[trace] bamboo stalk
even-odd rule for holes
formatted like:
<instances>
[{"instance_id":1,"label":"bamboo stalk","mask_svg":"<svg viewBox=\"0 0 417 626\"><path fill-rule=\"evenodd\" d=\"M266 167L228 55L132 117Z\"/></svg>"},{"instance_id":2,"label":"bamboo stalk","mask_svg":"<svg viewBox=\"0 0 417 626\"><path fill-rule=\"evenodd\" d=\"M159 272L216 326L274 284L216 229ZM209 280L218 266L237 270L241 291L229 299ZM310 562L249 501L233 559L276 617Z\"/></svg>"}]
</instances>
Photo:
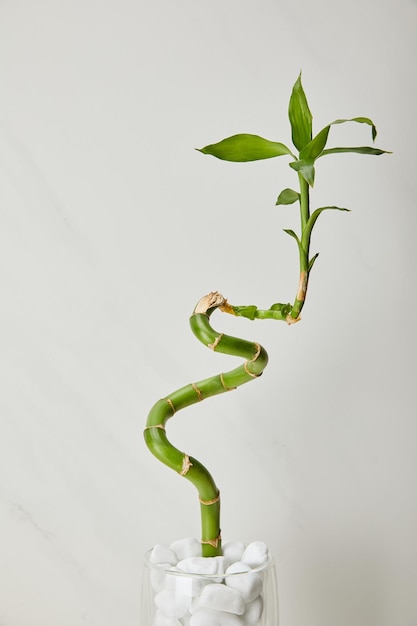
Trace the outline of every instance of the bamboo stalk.
<instances>
[{"instance_id":1,"label":"bamboo stalk","mask_svg":"<svg viewBox=\"0 0 417 626\"><path fill-rule=\"evenodd\" d=\"M260 376L267 364L268 358L266 351L259 344L214 331L210 323L210 316L217 309L227 312L234 313L224 297L213 291L199 301L190 319L191 328L196 337L205 345L214 351L244 358L244 364L231 370L183 387L171 393L165 398L158 400L149 413L144 432L144 439L152 454L166 465L191 482L197 488L201 510L201 540L203 556L216 556L221 554L220 506L220 493L210 473L197 459L177 449L168 439L165 431L167 422L178 411L210 397L229 391Z\"/></svg>"}]
</instances>

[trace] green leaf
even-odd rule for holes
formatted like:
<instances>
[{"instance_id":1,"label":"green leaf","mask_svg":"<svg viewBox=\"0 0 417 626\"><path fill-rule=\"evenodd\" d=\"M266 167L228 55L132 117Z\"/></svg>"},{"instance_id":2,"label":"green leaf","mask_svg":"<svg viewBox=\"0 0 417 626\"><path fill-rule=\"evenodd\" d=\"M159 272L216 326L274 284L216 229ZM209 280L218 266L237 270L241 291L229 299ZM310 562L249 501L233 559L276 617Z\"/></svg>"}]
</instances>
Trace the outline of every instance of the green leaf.
<instances>
[{"instance_id":1,"label":"green leaf","mask_svg":"<svg viewBox=\"0 0 417 626\"><path fill-rule=\"evenodd\" d=\"M308 267L309 274L315 262L319 255L319 253L317 253L310 259Z\"/></svg>"},{"instance_id":2,"label":"green leaf","mask_svg":"<svg viewBox=\"0 0 417 626\"><path fill-rule=\"evenodd\" d=\"M294 86L290 99L288 113L292 131L292 140L295 147L300 151L308 144L312 137L312 115L309 108L306 96L303 89L301 81L301 72Z\"/></svg>"},{"instance_id":3,"label":"green leaf","mask_svg":"<svg viewBox=\"0 0 417 626\"><path fill-rule=\"evenodd\" d=\"M328 151L324 151L328 137L330 128L332 125L350 122L364 123L371 126L372 130L372 138L375 139L377 132L375 125L369 118L363 117L356 117L358 118L342 119L337 119L322 129L303 149L300 153L300 160L316 159L323 154L328 154L332 152ZM381 154L385 151L381 151L371 148L370 147L371 152L365 152L368 154ZM341 151L339 148L337 151ZM356 151L356 149L351 151Z\"/></svg>"},{"instance_id":4,"label":"green leaf","mask_svg":"<svg viewBox=\"0 0 417 626\"><path fill-rule=\"evenodd\" d=\"M251 134L238 134L227 138L215 144L212 144L198 150L204 154L208 154L223 160L235 162L245 162L266 159L288 154L293 156L289 148L282 143L269 141L259 136Z\"/></svg>"},{"instance_id":5,"label":"green leaf","mask_svg":"<svg viewBox=\"0 0 417 626\"><path fill-rule=\"evenodd\" d=\"M361 154L374 155L391 154L391 152L371 147L364 146L360 147L339 147L328 149L323 151L320 156L324 156L329 154L344 153L356 153Z\"/></svg>"},{"instance_id":6,"label":"green leaf","mask_svg":"<svg viewBox=\"0 0 417 626\"><path fill-rule=\"evenodd\" d=\"M301 245L301 242L299 238L295 232L291 229L283 229L285 233L289 234L292 237L296 240L299 245Z\"/></svg>"},{"instance_id":7,"label":"green leaf","mask_svg":"<svg viewBox=\"0 0 417 626\"><path fill-rule=\"evenodd\" d=\"M350 211L349 209L336 206L326 206L317 209L313 212L307 222L302 235L302 240L304 247L310 238L312 230L319 216L323 211L328 210Z\"/></svg>"},{"instance_id":8,"label":"green leaf","mask_svg":"<svg viewBox=\"0 0 417 626\"><path fill-rule=\"evenodd\" d=\"M292 204L300 199L300 194L297 192L289 188L286 188L280 193L276 202L276 206L279 205L288 205Z\"/></svg>"},{"instance_id":9,"label":"green leaf","mask_svg":"<svg viewBox=\"0 0 417 626\"><path fill-rule=\"evenodd\" d=\"M334 121L331 125L344 123L347 122L351 122L364 123L370 126L371 126L372 137L373 141L374 141L377 135L377 130L375 125L372 120L366 117L354 117L356 118L344 119L338 119Z\"/></svg>"},{"instance_id":10,"label":"green leaf","mask_svg":"<svg viewBox=\"0 0 417 626\"><path fill-rule=\"evenodd\" d=\"M330 128L330 124L320 131L303 149L300 153L300 159L305 160L315 160L322 152L326 144Z\"/></svg>"},{"instance_id":11,"label":"green leaf","mask_svg":"<svg viewBox=\"0 0 417 626\"><path fill-rule=\"evenodd\" d=\"M306 181L312 188L314 185L315 171L314 164L314 160L300 160L289 163L290 167L299 172Z\"/></svg>"},{"instance_id":12,"label":"green leaf","mask_svg":"<svg viewBox=\"0 0 417 626\"><path fill-rule=\"evenodd\" d=\"M305 251L302 242L297 235L292 229L283 229L285 233L286 233L295 239L297 243L300 255L301 260L301 256L305 256Z\"/></svg>"}]
</instances>

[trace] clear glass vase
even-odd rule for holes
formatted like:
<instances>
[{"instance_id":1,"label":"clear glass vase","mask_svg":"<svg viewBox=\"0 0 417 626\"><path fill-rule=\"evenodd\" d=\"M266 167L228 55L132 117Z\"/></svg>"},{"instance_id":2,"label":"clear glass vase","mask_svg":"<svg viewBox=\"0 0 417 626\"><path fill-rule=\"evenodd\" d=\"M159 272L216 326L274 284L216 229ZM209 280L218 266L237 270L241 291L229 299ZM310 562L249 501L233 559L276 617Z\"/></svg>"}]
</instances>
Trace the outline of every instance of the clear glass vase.
<instances>
[{"instance_id":1,"label":"clear glass vase","mask_svg":"<svg viewBox=\"0 0 417 626\"><path fill-rule=\"evenodd\" d=\"M270 556L263 565L244 571L231 573L203 574L193 574L174 570L172 566L152 563L150 559L152 550L145 554L142 582L141 601L141 617L140 626L278 626L278 600L275 568L273 560Z\"/></svg>"}]
</instances>

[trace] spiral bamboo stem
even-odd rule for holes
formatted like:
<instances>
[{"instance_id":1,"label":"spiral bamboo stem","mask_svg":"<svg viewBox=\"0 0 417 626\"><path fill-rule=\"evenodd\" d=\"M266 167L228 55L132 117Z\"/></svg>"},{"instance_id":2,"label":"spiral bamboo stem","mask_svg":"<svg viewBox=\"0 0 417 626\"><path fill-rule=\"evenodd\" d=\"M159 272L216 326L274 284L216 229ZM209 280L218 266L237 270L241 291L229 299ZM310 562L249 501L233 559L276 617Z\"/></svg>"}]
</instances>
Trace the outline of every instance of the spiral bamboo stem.
<instances>
[{"instance_id":1,"label":"spiral bamboo stem","mask_svg":"<svg viewBox=\"0 0 417 626\"><path fill-rule=\"evenodd\" d=\"M190 320L191 329L199 340L213 351L245 358L243 365L231 370L183 387L171 393L165 398L158 400L149 413L144 433L145 442L153 455L166 465L188 480L197 488L201 510L201 540L203 557L221 555L220 504L220 493L210 473L197 459L178 449L168 440L166 433L166 423L178 411L210 397L229 391L260 376L267 364L268 358L266 351L258 344L215 331L210 324L210 316L216 309L233 314L233 308L228 304L226 299L217 292L212 292L200 300L194 310Z\"/></svg>"}]
</instances>

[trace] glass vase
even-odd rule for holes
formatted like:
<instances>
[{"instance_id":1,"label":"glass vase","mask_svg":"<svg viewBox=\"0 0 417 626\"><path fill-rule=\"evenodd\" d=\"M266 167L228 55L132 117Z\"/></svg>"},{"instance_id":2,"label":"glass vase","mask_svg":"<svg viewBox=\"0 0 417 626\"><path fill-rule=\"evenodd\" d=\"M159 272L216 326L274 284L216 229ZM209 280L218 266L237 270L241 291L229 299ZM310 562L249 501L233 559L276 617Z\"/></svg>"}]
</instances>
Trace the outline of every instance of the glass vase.
<instances>
[{"instance_id":1,"label":"glass vase","mask_svg":"<svg viewBox=\"0 0 417 626\"><path fill-rule=\"evenodd\" d=\"M187 573L174 569L172 565L157 564L150 562L151 550L145 554L142 580L141 601L141 617L140 626L278 626L278 600L275 567L271 555L262 566L232 573L201 574Z\"/></svg>"}]
</instances>

